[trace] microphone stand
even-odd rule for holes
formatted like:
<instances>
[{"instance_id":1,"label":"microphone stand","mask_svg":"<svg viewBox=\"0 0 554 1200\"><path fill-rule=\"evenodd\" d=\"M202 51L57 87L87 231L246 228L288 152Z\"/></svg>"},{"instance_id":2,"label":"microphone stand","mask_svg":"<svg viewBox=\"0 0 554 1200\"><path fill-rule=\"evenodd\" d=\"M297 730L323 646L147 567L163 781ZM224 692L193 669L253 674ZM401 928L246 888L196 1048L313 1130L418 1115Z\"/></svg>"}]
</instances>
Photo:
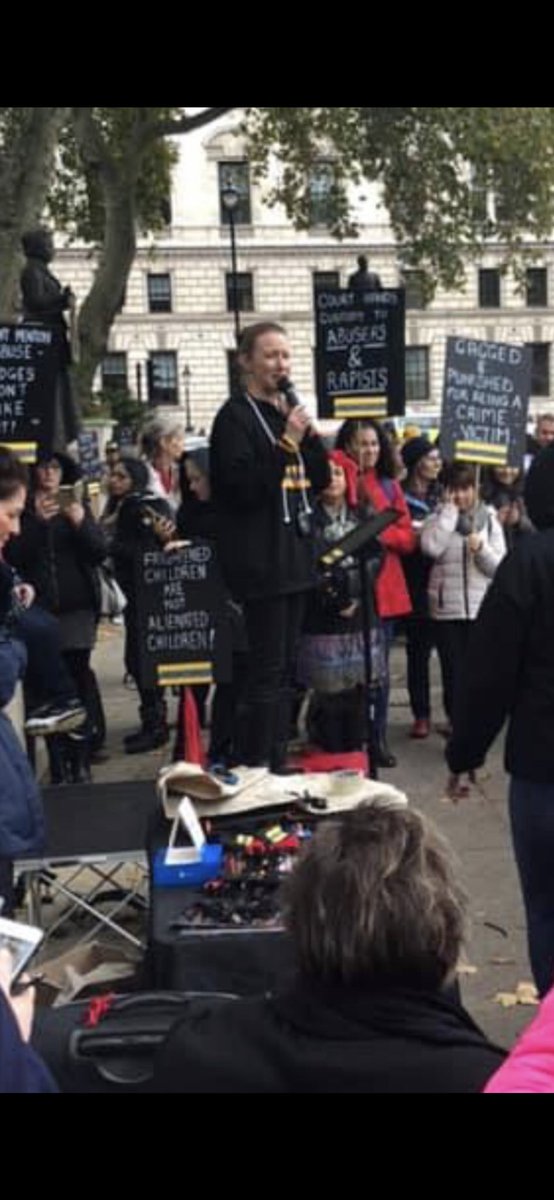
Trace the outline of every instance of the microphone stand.
<instances>
[{"instance_id":1,"label":"microphone stand","mask_svg":"<svg viewBox=\"0 0 554 1200\"><path fill-rule=\"evenodd\" d=\"M344 559L350 557L356 559L359 573L362 627L364 650L364 714L365 738L368 760L368 777L374 780L378 780L377 753L377 742L375 718L375 694L373 686L373 677L371 647L371 631L374 615L374 608L370 593L369 566L379 535L389 526L399 520L400 515L397 510L388 508L371 517L335 543L319 556L319 564L325 569L338 565Z\"/></svg>"}]
</instances>

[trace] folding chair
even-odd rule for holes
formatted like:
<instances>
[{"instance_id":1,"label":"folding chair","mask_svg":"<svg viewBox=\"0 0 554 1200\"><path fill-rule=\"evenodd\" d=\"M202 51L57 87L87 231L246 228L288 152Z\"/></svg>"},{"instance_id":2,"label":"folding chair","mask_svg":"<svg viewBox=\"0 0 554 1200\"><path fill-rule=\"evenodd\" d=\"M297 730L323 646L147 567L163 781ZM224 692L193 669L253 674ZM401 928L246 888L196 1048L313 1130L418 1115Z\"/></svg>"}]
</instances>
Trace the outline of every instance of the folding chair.
<instances>
[{"instance_id":1,"label":"folding chair","mask_svg":"<svg viewBox=\"0 0 554 1200\"><path fill-rule=\"evenodd\" d=\"M27 874L29 891L29 920L43 927L42 888L46 885L67 904L48 929L46 937L50 937L76 915L86 914L93 919L93 925L77 942L89 941L102 926L137 947L143 948L145 944L121 923L121 916L130 906L148 909L148 873L145 847L148 824L156 804L154 780L136 782L75 785L45 788L42 792L47 826L47 848L40 858L18 860L15 870ZM135 863L137 869L133 880L121 879L121 868ZM106 912L98 906L102 900L109 900L111 906ZM65 870L72 867L73 871L68 877Z\"/></svg>"}]
</instances>

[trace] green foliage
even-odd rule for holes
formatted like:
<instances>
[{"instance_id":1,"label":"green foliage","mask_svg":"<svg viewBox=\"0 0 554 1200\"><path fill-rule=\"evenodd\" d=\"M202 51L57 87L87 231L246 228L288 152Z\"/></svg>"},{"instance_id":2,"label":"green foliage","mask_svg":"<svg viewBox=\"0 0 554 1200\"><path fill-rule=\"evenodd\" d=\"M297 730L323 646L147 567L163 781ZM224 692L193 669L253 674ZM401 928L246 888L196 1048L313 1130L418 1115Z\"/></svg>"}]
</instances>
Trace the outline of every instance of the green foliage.
<instances>
[{"instance_id":1,"label":"green foliage","mask_svg":"<svg viewBox=\"0 0 554 1200\"><path fill-rule=\"evenodd\" d=\"M112 170L119 173L123 186L134 192L138 232L145 233L163 229L166 223L171 184L171 173L178 156L177 147L164 137L139 143L140 132L148 123L168 120L181 110L164 108L133 109L127 108L92 108L91 114L102 151ZM55 175L49 197L49 213L56 227L91 245L101 244L104 238L106 216L104 199L97 168L99 163L86 158L78 144L73 123L69 122L64 128L60 142Z\"/></svg>"},{"instance_id":2,"label":"green foliage","mask_svg":"<svg viewBox=\"0 0 554 1200\"><path fill-rule=\"evenodd\" d=\"M428 295L439 281L448 288L460 286L464 280L464 258L481 254L485 244L501 239L505 249L505 262L520 268L523 257L551 235L554 224L554 109L548 108L275 108L248 110L246 125L254 170L259 178L266 172L270 154L276 153L281 165L281 177L269 196L272 203L281 203L300 229L310 224L309 175L319 161L333 162L335 183L330 195L329 229L340 238L356 232L347 203L347 184L378 181L399 247L399 256L405 266L424 270ZM487 193L496 197L496 214L483 203Z\"/></svg>"},{"instance_id":3,"label":"green foliage","mask_svg":"<svg viewBox=\"0 0 554 1200\"><path fill-rule=\"evenodd\" d=\"M114 388L108 387L91 394L89 400L82 404L82 415L89 418L96 417L100 419L112 419L122 425L139 428L144 418L145 406L135 398L126 387Z\"/></svg>"}]
</instances>

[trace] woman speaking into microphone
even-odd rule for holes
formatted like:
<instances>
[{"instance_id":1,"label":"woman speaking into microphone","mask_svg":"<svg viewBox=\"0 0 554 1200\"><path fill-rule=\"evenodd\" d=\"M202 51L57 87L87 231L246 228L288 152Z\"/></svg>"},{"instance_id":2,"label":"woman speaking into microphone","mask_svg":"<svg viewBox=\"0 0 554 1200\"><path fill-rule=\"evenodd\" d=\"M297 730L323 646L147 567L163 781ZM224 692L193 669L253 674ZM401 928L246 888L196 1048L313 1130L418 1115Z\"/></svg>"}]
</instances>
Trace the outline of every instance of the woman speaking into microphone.
<instances>
[{"instance_id":1,"label":"woman speaking into microphone","mask_svg":"<svg viewBox=\"0 0 554 1200\"><path fill-rule=\"evenodd\" d=\"M265 765L277 772L285 767L293 692L293 675L306 595L315 583L315 546L312 527L311 490L319 491L328 485L329 469L324 446L302 404L298 401L290 381L290 347L285 330L274 322L262 322L244 329L239 346L239 362L243 390L225 403L216 416L211 437L211 482L218 513L218 555L223 574L234 597L242 603L249 642L249 668L239 734L240 760L249 765Z\"/></svg>"}]
</instances>

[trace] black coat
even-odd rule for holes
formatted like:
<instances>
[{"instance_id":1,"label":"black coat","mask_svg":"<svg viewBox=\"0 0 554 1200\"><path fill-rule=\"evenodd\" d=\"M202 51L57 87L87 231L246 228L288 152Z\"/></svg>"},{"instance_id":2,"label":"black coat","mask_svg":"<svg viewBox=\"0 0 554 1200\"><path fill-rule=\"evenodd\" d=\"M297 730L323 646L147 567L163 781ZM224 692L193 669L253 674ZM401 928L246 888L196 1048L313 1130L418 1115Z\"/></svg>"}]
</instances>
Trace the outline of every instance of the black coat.
<instances>
[{"instance_id":1,"label":"black coat","mask_svg":"<svg viewBox=\"0 0 554 1200\"><path fill-rule=\"evenodd\" d=\"M282 995L224 1002L193 1000L187 1014L173 1028L156 1062L155 1090L161 1092L230 1093L479 1093L503 1060L504 1052L490 1044L466 1012L441 995L412 990L361 991L347 988L321 988L299 981L295 987Z\"/></svg>"},{"instance_id":2,"label":"black coat","mask_svg":"<svg viewBox=\"0 0 554 1200\"><path fill-rule=\"evenodd\" d=\"M458 773L481 765L490 746L507 718L509 723L505 752L505 768L513 776L539 783L553 783L554 772L554 527L522 538L500 565L486 595L470 636L465 686L455 713L453 737L447 749L447 757L451 770Z\"/></svg>"},{"instance_id":3,"label":"black coat","mask_svg":"<svg viewBox=\"0 0 554 1200\"><path fill-rule=\"evenodd\" d=\"M300 534L297 517L302 508L300 491L293 487L298 466L297 456L269 439L244 396L230 399L217 413L212 432L210 451L212 494L219 513L218 540L218 555L224 576L233 595L239 598L262 598L307 590L315 584L315 552L313 536ZM324 490L329 480L329 468L324 444L318 435L306 435L302 441L301 454L307 479L315 491ZM258 407L278 444L287 423L284 417L272 404L258 401ZM291 486L285 493L281 485L284 479L290 480ZM291 521L286 522L285 497Z\"/></svg>"},{"instance_id":4,"label":"black coat","mask_svg":"<svg viewBox=\"0 0 554 1200\"><path fill-rule=\"evenodd\" d=\"M86 608L100 615L100 593L96 567L106 558L107 546L104 534L85 503L85 518L80 526L76 527L64 515L57 515L48 521L41 520L30 509L23 513L20 536L9 543L6 556L21 574L36 590L38 603L56 616Z\"/></svg>"}]
</instances>

